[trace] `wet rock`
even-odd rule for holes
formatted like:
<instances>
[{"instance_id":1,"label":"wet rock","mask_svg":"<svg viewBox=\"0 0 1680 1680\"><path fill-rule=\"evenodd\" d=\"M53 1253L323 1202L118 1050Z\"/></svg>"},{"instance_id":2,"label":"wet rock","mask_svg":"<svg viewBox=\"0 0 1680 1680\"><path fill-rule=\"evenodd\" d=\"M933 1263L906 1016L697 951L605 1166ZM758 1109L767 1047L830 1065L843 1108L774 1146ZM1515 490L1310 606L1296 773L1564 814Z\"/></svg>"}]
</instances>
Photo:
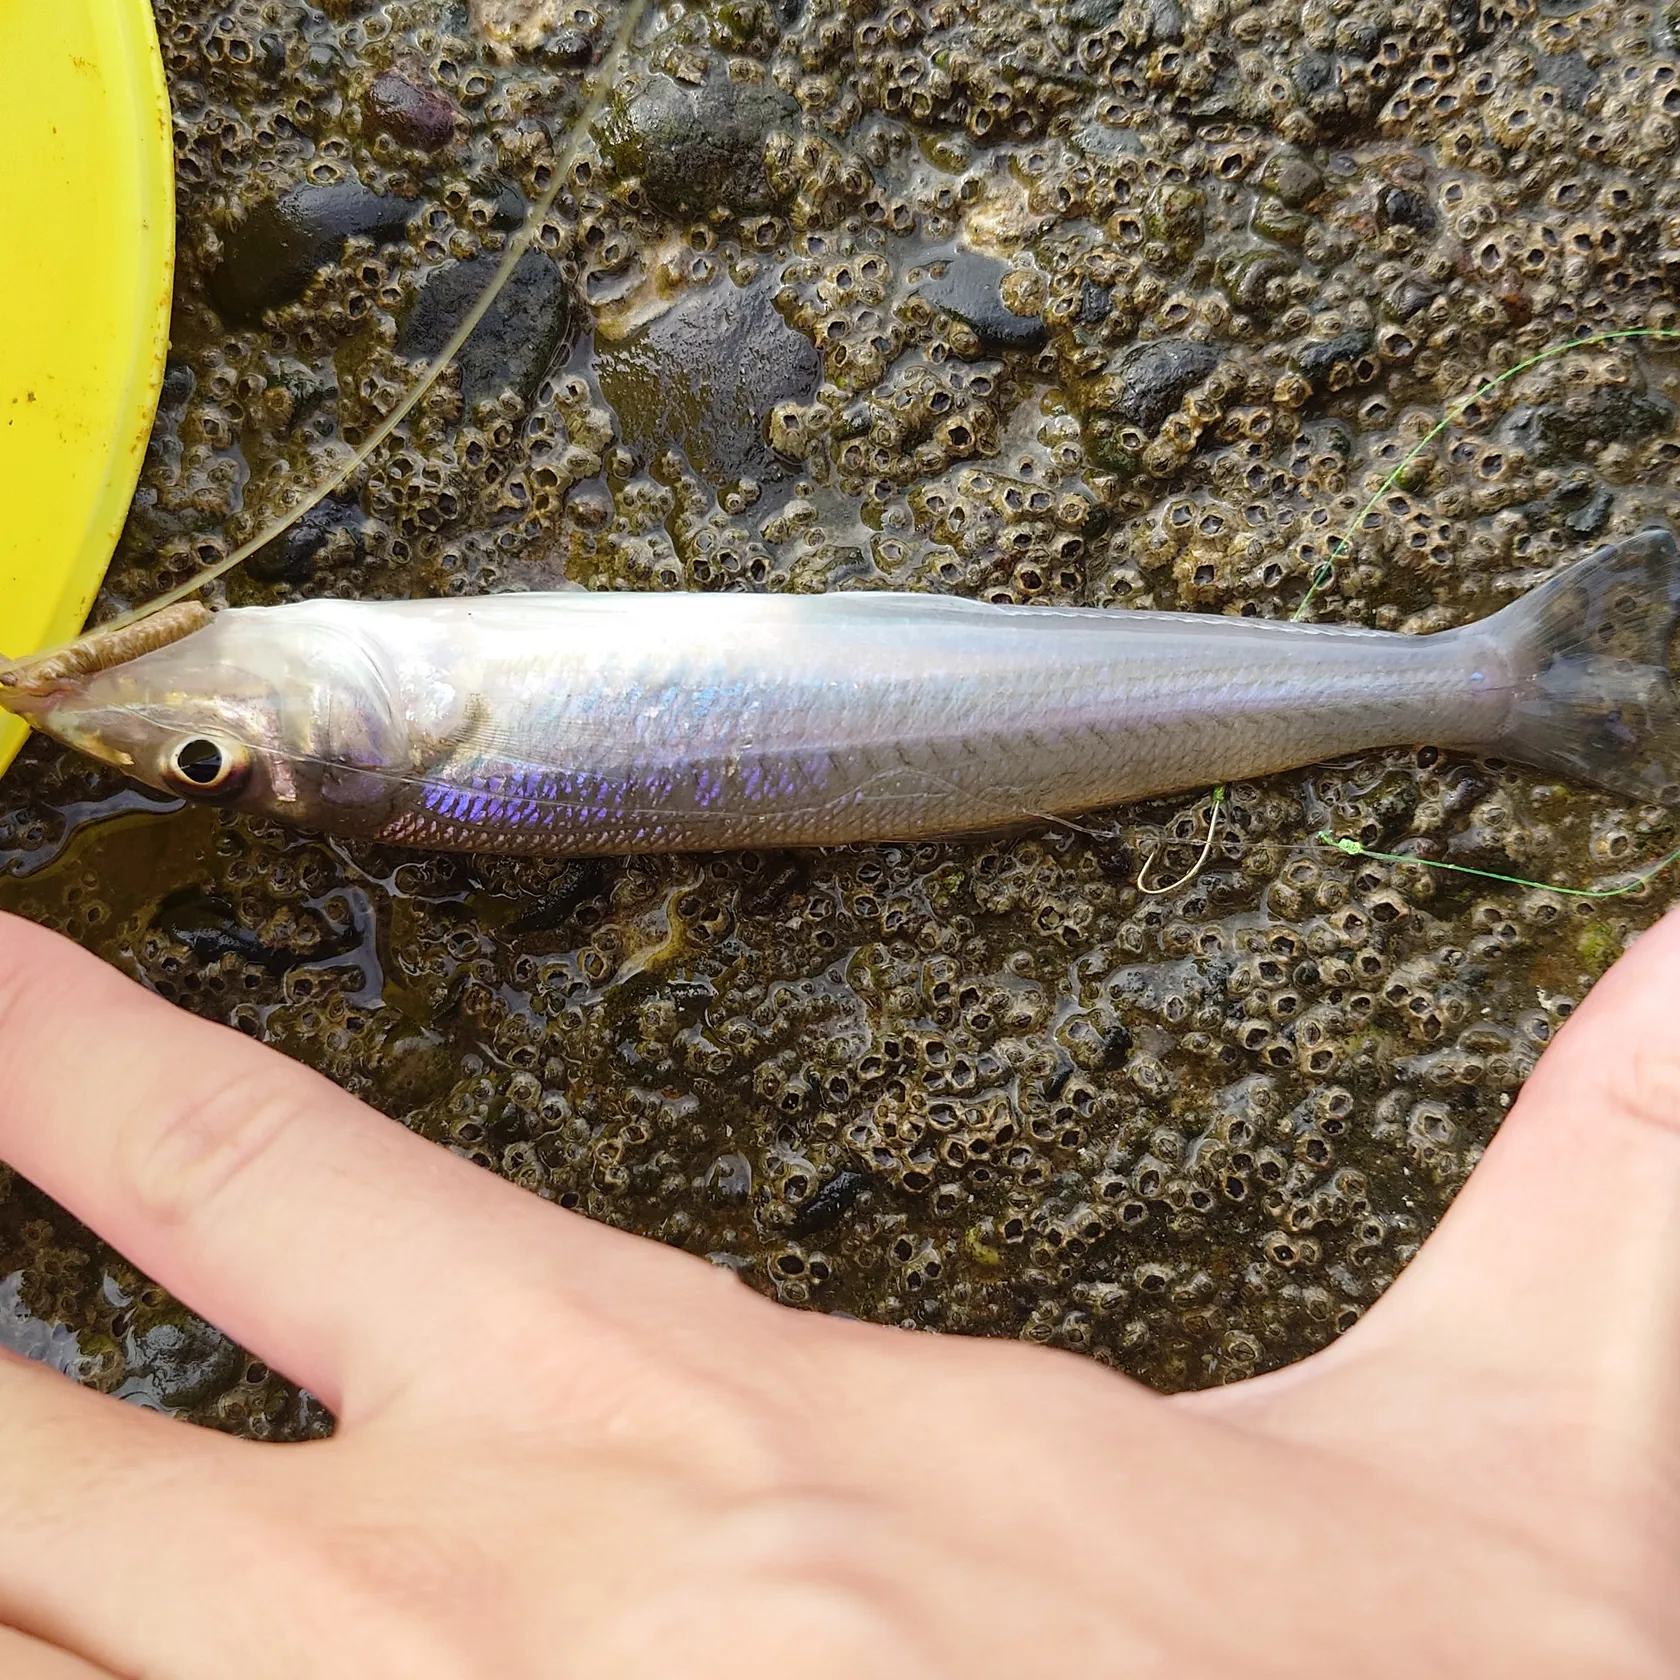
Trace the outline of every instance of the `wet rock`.
<instances>
[{"instance_id":1,"label":"wet rock","mask_svg":"<svg viewBox=\"0 0 1680 1680\"><path fill-rule=\"evenodd\" d=\"M1116 24L1123 8L1123 0L1070 0L1062 15L1068 26L1078 35L1099 33ZM1176 0L1149 0L1144 9L1148 41L1159 44L1176 43L1183 39L1185 27L1183 11Z\"/></svg>"},{"instance_id":2,"label":"wet rock","mask_svg":"<svg viewBox=\"0 0 1680 1680\"><path fill-rule=\"evenodd\" d=\"M915 290L924 300L957 317L973 330L983 349L994 352L1009 350L1037 350L1046 342L1046 330L1040 317L1019 315L1006 306L999 286L1010 267L996 257L960 250L944 261L943 272L921 283Z\"/></svg>"},{"instance_id":3,"label":"wet rock","mask_svg":"<svg viewBox=\"0 0 1680 1680\"><path fill-rule=\"evenodd\" d=\"M1542 56L1535 67L1538 81L1557 88L1567 109L1576 113L1582 112L1599 81L1598 73L1579 51Z\"/></svg>"},{"instance_id":4,"label":"wet rock","mask_svg":"<svg viewBox=\"0 0 1680 1680\"><path fill-rule=\"evenodd\" d=\"M1416 276L1405 276L1384 296L1384 309L1392 318L1401 321L1408 320L1431 302L1438 293L1439 288Z\"/></svg>"},{"instance_id":5,"label":"wet rock","mask_svg":"<svg viewBox=\"0 0 1680 1680\"><path fill-rule=\"evenodd\" d=\"M329 496L299 519L283 535L260 550L246 562L246 570L260 582L306 583L313 577L317 559L335 537L343 532L359 553L362 549L363 514L355 497Z\"/></svg>"},{"instance_id":6,"label":"wet rock","mask_svg":"<svg viewBox=\"0 0 1680 1680\"><path fill-rule=\"evenodd\" d=\"M158 906L151 923L158 935L187 949L196 965L210 968L230 956L271 973L281 973L298 960L295 954L272 949L240 921L236 907L228 897L192 885L168 895Z\"/></svg>"},{"instance_id":7,"label":"wet rock","mask_svg":"<svg viewBox=\"0 0 1680 1680\"><path fill-rule=\"evenodd\" d=\"M636 95L614 100L597 129L600 146L620 174L639 176L652 204L670 214L697 214L721 207L737 212L760 212L773 208L776 199L766 172L765 143L773 130L796 128L800 115L797 103L772 85L735 80L715 67L699 85L687 85L661 74L652 75Z\"/></svg>"},{"instance_id":8,"label":"wet rock","mask_svg":"<svg viewBox=\"0 0 1680 1680\"><path fill-rule=\"evenodd\" d=\"M450 141L455 130L456 114L452 105L436 91L418 86L398 73L387 71L376 78L363 98L364 123L371 132L385 133L402 145L428 152L438 151Z\"/></svg>"},{"instance_id":9,"label":"wet rock","mask_svg":"<svg viewBox=\"0 0 1680 1680\"><path fill-rule=\"evenodd\" d=\"M193 883L168 894L157 904L149 923L160 937L187 949L196 965L209 969L229 956L278 977L299 964L336 959L354 949L359 937L354 928L322 940L307 951L271 945L241 921L237 908L230 897Z\"/></svg>"},{"instance_id":10,"label":"wet rock","mask_svg":"<svg viewBox=\"0 0 1680 1680\"><path fill-rule=\"evenodd\" d=\"M196 388L196 380L191 366L183 362L170 361L166 367L160 392L159 407L165 409L178 409L188 401Z\"/></svg>"},{"instance_id":11,"label":"wet rock","mask_svg":"<svg viewBox=\"0 0 1680 1680\"><path fill-rule=\"evenodd\" d=\"M252 324L266 311L297 298L320 269L338 260L348 239L363 236L385 244L402 238L420 205L419 200L375 194L354 180L325 186L304 186L256 204L225 237L222 260L207 285L212 301L225 322L232 326Z\"/></svg>"},{"instance_id":12,"label":"wet rock","mask_svg":"<svg viewBox=\"0 0 1680 1680\"><path fill-rule=\"evenodd\" d=\"M615 346L597 353L597 373L602 393L620 419L627 442L648 455L676 446L683 450L694 468L716 485L747 478L772 483L787 478L790 469L766 442L766 424L773 408L782 402L810 402L821 378L821 358L810 340L788 326L774 309L767 285L741 288L726 282L684 295L673 308Z\"/></svg>"},{"instance_id":13,"label":"wet rock","mask_svg":"<svg viewBox=\"0 0 1680 1680\"><path fill-rule=\"evenodd\" d=\"M185 1408L225 1389L240 1378L245 1365L245 1354L213 1327L175 1308L176 1317L152 1324L135 1334L130 1351L130 1364L145 1370L158 1401L170 1408Z\"/></svg>"},{"instance_id":14,"label":"wet rock","mask_svg":"<svg viewBox=\"0 0 1680 1680\"><path fill-rule=\"evenodd\" d=\"M1220 358L1212 346L1186 339L1164 339L1132 349L1122 361L1123 388L1117 411L1122 418L1152 433L1180 403L1185 394L1211 372Z\"/></svg>"},{"instance_id":15,"label":"wet rock","mask_svg":"<svg viewBox=\"0 0 1680 1680\"><path fill-rule=\"evenodd\" d=\"M1291 208L1298 208L1316 196L1322 188L1322 173L1310 160L1295 153L1279 152L1268 159L1261 176L1261 185Z\"/></svg>"},{"instance_id":16,"label":"wet rock","mask_svg":"<svg viewBox=\"0 0 1680 1680\"><path fill-rule=\"evenodd\" d=\"M464 399L469 406L511 388L527 404L569 341L574 317L574 297L558 265L541 251L530 250L521 258L508 281L458 356ZM500 257L485 255L431 270L400 328L396 348L400 354L420 361L437 356L493 278Z\"/></svg>"},{"instance_id":17,"label":"wet rock","mask_svg":"<svg viewBox=\"0 0 1680 1680\"><path fill-rule=\"evenodd\" d=\"M798 1239L831 1227L850 1210L872 1181L868 1173L842 1168L825 1181L799 1210L792 1227L792 1234Z\"/></svg>"},{"instance_id":18,"label":"wet rock","mask_svg":"<svg viewBox=\"0 0 1680 1680\"><path fill-rule=\"evenodd\" d=\"M1575 456L1591 445L1613 442L1633 443L1670 431L1675 420L1675 405L1666 398L1654 397L1629 385L1601 384L1568 405L1557 403L1514 410L1504 432L1539 465Z\"/></svg>"},{"instance_id":19,"label":"wet rock","mask_svg":"<svg viewBox=\"0 0 1680 1680\"><path fill-rule=\"evenodd\" d=\"M1526 511L1531 524L1542 527L1560 526L1574 537L1587 540L1601 535L1608 525L1614 506L1614 498L1608 487L1585 475L1574 475Z\"/></svg>"},{"instance_id":20,"label":"wet rock","mask_svg":"<svg viewBox=\"0 0 1680 1680\"><path fill-rule=\"evenodd\" d=\"M1434 231L1437 225L1437 216L1427 197L1422 193L1399 187L1389 187L1379 197L1379 215L1384 225L1404 225L1426 233Z\"/></svg>"},{"instance_id":21,"label":"wet rock","mask_svg":"<svg viewBox=\"0 0 1680 1680\"><path fill-rule=\"evenodd\" d=\"M1338 363L1350 363L1370 349L1371 334L1363 329L1357 329L1327 340L1308 343L1295 353L1293 358L1298 369L1307 379L1316 383L1326 379Z\"/></svg>"},{"instance_id":22,"label":"wet rock","mask_svg":"<svg viewBox=\"0 0 1680 1680\"><path fill-rule=\"evenodd\" d=\"M1269 194L1259 197L1251 223L1252 230L1261 237L1281 243L1296 245L1302 243L1311 225L1307 214L1289 207L1279 198Z\"/></svg>"},{"instance_id":23,"label":"wet rock","mask_svg":"<svg viewBox=\"0 0 1680 1680\"><path fill-rule=\"evenodd\" d=\"M595 43L588 34L578 28L566 27L556 31L543 42L542 58L549 64L560 69L585 69L594 61Z\"/></svg>"},{"instance_id":24,"label":"wet rock","mask_svg":"<svg viewBox=\"0 0 1680 1680\"><path fill-rule=\"evenodd\" d=\"M1274 246L1260 246L1224 253L1216 261L1216 276L1233 305L1251 315L1267 318L1285 300L1283 283L1296 273L1295 264Z\"/></svg>"}]
</instances>

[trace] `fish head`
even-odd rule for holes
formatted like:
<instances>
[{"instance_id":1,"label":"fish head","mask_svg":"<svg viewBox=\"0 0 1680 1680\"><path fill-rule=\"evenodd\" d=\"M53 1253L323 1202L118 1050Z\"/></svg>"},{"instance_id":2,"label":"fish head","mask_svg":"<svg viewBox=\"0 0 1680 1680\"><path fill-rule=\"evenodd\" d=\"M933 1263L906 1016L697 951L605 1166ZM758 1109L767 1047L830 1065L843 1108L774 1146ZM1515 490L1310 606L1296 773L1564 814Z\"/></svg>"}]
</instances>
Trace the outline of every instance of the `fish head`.
<instances>
[{"instance_id":1,"label":"fish head","mask_svg":"<svg viewBox=\"0 0 1680 1680\"><path fill-rule=\"evenodd\" d=\"M326 809L388 801L392 779L386 772L403 754L403 726L375 651L322 602L277 609L235 609L211 615L200 608L185 632L133 654L120 637L95 633L57 655L0 667L0 704L59 741L168 795L309 823L322 819Z\"/></svg>"}]
</instances>

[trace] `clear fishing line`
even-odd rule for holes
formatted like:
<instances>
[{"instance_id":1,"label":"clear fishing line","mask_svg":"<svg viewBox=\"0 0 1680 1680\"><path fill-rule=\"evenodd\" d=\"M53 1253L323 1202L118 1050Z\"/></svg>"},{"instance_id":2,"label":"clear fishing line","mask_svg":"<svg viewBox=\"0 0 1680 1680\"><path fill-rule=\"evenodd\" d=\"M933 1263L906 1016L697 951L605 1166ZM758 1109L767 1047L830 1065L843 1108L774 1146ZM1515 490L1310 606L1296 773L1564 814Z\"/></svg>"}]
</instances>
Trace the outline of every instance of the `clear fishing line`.
<instances>
[{"instance_id":1,"label":"clear fishing line","mask_svg":"<svg viewBox=\"0 0 1680 1680\"><path fill-rule=\"evenodd\" d=\"M119 630L190 597L287 533L300 520L357 475L425 397L477 329L533 243L564 188L573 165L602 112L648 0L629 0L611 47L595 73L589 98L550 166L553 175L510 240L491 279L428 368L343 465L327 475L305 500L221 559L165 593L96 627L102 632Z\"/></svg>"}]
</instances>

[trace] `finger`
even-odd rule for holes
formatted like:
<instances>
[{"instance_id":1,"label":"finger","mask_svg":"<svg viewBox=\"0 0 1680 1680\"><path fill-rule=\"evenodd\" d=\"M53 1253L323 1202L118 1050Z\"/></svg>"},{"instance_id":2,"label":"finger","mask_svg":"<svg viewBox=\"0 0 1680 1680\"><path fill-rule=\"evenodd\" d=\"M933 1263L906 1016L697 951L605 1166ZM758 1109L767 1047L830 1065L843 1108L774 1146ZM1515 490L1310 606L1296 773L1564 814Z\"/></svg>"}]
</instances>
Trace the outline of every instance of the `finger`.
<instances>
[{"instance_id":1,"label":"finger","mask_svg":"<svg viewBox=\"0 0 1680 1680\"><path fill-rule=\"evenodd\" d=\"M414 1328L417 1304L431 1323L473 1326L487 1344L517 1348L529 1339L529 1301L519 1288L562 1270L572 1287L616 1301L635 1298L643 1274L684 1267L684 1256L566 1215L414 1137L313 1073L232 1032L174 1010L63 939L13 917L0 917L0 1155L229 1335L319 1395L340 1415L375 1407L435 1361L435 1347ZM544 1333L565 1330L556 1312Z\"/></svg>"},{"instance_id":2,"label":"finger","mask_svg":"<svg viewBox=\"0 0 1680 1680\"><path fill-rule=\"evenodd\" d=\"M89 1663L78 1657L13 1629L0 1627L0 1672L13 1680L112 1680L112 1671Z\"/></svg>"},{"instance_id":3,"label":"finger","mask_svg":"<svg viewBox=\"0 0 1680 1680\"><path fill-rule=\"evenodd\" d=\"M0 1674L86 1675L108 1669L129 1674L160 1622L173 1623L191 1610L181 1600L182 1582L202 1582L225 1555L225 1539L206 1532L202 1518L213 1513L227 1479L219 1472L243 1445L110 1399L15 1355L0 1356L0 1623ZM138 1672L166 1672L158 1650Z\"/></svg>"},{"instance_id":4,"label":"finger","mask_svg":"<svg viewBox=\"0 0 1680 1680\"><path fill-rule=\"evenodd\" d=\"M1356 1431L1381 1416L1392 1429L1412 1421L1468 1477L1498 1474L1498 1462L1513 1456L1577 1474L1595 1453L1593 1475L1658 1482L1652 1455L1667 1453L1666 1436L1680 1404L1680 918L1678 911L1644 934L1595 988L1547 1052L1445 1220L1388 1293L1340 1343L1302 1366L1201 1402L1210 1409L1278 1407L1309 1433L1347 1417ZM1460 1397L1443 1409L1443 1388Z\"/></svg>"},{"instance_id":5,"label":"finger","mask_svg":"<svg viewBox=\"0 0 1680 1680\"><path fill-rule=\"evenodd\" d=\"M1680 1321L1680 981L1680 916L1677 912L1644 934L1593 990L1547 1052L1440 1227L1372 1318L1372 1338L1422 1335L1480 1361L1532 1376L1566 1376L1587 1363L1648 1355L1654 1367L1670 1365Z\"/></svg>"}]
</instances>

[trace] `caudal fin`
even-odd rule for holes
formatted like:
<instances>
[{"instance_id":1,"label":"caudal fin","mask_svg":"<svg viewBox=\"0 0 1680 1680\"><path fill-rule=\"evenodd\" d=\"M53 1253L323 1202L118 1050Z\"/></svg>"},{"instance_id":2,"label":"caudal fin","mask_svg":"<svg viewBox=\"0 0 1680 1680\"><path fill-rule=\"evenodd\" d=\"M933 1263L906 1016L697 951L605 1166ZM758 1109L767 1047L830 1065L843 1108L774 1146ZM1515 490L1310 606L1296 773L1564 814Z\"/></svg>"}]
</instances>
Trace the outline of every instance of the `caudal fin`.
<instances>
[{"instance_id":1,"label":"caudal fin","mask_svg":"<svg viewBox=\"0 0 1680 1680\"><path fill-rule=\"evenodd\" d=\"M1665 805L1680 804L1680 705L1670 676L1670 644L1680 610L1680 544L1668 529L1653 528L1594 552L1489 619L1482 627L1495 636L1519 685L1503 733L1485 749Z\"/></svg>"}]
</instances>

